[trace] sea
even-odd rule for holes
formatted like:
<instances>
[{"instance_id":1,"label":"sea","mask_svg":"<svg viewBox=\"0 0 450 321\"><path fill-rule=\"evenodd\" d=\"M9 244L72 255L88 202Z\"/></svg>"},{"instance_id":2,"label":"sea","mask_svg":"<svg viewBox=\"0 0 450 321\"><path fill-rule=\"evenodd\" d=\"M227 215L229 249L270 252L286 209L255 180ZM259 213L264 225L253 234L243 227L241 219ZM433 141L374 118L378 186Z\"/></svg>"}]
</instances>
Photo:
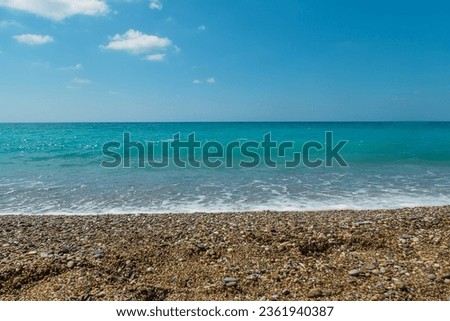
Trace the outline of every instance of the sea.
<instances>
[{"instance_id":1,"label":"sea","mask_svg":"<svg viewBox=\"0 0 450 321\"><path fill-rule=\"evenodd\" d=\"M0 123L0 214L95 214L260 211L264 210L297 211L340 209L381 209L450 204L450 122L217 122L154 123ZM172 149L174 142L181 146L178 150ZM188 143L189 134L195 141ZM164 154L164 146L168 147L168 152Z\"/></svg>"}]
</instances>

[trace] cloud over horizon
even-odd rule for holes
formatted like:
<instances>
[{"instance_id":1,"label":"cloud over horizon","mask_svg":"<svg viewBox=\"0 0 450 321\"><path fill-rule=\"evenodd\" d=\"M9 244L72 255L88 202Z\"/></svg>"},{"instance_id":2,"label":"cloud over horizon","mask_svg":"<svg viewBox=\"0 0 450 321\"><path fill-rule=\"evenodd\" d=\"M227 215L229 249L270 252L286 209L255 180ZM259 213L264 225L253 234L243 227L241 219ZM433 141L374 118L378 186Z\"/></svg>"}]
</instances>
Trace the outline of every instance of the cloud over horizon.
<instances>
[{"instance_id":1,"label":"cloud over horizon","mask_svg":"<svg viewBox=\"0 0 450 321\"><path fill-rule=\"evenodd\" d=\"M41 45L52 42L54 41L53 37L52 37L48 35L28 34L24 34L20 35L16 35L12 37L19 43L25 44L28 45Z\"/></svg>"},{"instance_id":2,"label":"cloud over horizon","mask_svg":"<svg viewBox=\"0 0 450 321\"><path fill-rule=\"evenodd\" d=\"M148 55L144 58L147 59L145 60L157 62L164 61L165 59L166 54L156 53L158 54L154 54Z\"/></svg>"},{"instance_id":3,"label":"cloud over horizon","mask_svg":"<svg viewBox=\"0 0 450 321\"><path fill-rule=\"evenodd\" d=\"M161 2L158 0L150 0L149 7L150 9L155 10L162 10L163 6Z\"/></svg>"},{"instance_id":4,"label":"cloud over horizon","mask_svg":"<svg viewBox=\"0 0 450 321\"><path fill-rule=\"evenodd\" d=\"M53 20L60 21L75 15L90 15L88 16L102 15L106 14L110 9L104 0L79 0L75 1L71 0L41 0L37 1L17 0L0 0L0 7L5 7L10 9L23 11Z\"/></svg>"},{"instance_id":5,"label":"cloud over horizon","mask_svg":"<svg viewBox=\"0 0 450 321\"><path fill-rule=\"evenodd\" d=\"M137 30L130 29L123 34L117 34L111 37L110 38L110 42L106 45L101 45L100 47L108 50L123 51L132 54L141 54L145 53L149 54L144 59L151 61L163 61L166 55L160 52L163 51L172 45L172 41L168 38L143 33Z\"/></svg>"}]
</instances>

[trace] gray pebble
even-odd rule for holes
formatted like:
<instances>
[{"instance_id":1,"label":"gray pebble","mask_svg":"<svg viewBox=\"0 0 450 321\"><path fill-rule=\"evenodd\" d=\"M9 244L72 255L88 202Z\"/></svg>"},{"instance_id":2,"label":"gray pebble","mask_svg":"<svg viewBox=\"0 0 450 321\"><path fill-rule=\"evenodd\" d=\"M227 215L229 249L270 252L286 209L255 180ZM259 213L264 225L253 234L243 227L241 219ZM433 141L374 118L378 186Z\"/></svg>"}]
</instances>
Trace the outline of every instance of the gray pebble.
<instances>
[{"instance_id":1,"label":"gray pebble","mask_svg":"<svg viewBox=\"0 0 450 321\"><path fill-rule=\"evenodd\" d=\"M434 274L428 274L428 276L427 276L430 281L434 281L436 279L436 275Z\"/></svg>"},{"instance_id":2,"label":"gray pebble","mask_svg":"<svg viewBox=\"0 0 450 321\"><path fill-rule=\"evenodd\" d=\"M237 282L238 280L237 278L231 277L225 277L224 280L225 283Z\"/></svg>"},{"instance_id":3,"label":"gray pebble","mask_svg":"<svg viewBox=\"0 0 450 321\"><path fill-rule=\"evenodd\" d=\"M351 270L347 273L351 276L359 276L361 274L360 270L356 269L353 269Z\"/></svg>"},{"instance_id":4,"label":"gray pebble","mask_svg":"<svg viewBox=\"0 0 450 321\"><path fill-rule=\"evenodd\" d=\"M69 261L68 263L67 261L67 267L69 268L73 268L74 266L74 262L73 261Z\"/></svg>"}]
</instances>

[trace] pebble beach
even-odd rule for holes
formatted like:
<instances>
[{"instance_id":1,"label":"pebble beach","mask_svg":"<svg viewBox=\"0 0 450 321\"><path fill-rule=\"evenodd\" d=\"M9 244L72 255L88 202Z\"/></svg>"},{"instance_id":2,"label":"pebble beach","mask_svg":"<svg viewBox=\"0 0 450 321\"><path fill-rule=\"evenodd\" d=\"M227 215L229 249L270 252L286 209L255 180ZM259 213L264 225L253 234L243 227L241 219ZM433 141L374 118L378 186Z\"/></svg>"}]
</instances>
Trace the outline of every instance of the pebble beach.
<instances>
[{"instance_id":1,"label":"pebble beach","mask_svg":"<svg viewBox=\"0 0 450 321\"><path fill-rule=\"evenodd\" d=\"M391 210L292 212L273 212L269 211L232 213L99 215L0 215L0 300L237 300L450 300L450 206L408 208Z\"/></svg>"}]
</instances>

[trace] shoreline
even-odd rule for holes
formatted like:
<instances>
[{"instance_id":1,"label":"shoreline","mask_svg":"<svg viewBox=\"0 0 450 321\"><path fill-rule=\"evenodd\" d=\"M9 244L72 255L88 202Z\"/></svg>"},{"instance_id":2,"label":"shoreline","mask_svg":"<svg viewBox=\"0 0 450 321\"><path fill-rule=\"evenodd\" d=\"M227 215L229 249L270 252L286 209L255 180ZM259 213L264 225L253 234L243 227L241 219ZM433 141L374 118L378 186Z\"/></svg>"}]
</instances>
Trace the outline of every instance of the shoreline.
<instances>
[{"instance_id":1,"label":"shoreline","mask_svg":"<svg viewBox=\"0 0 450 321\"><path fill-rule=\"evenodd\" d=\"M450 206L435 206L394 209L363 210L285 211L261 211L222 213L112 214L42 215L0 214L0 300L450 300Z\"/></svg>"},{"instance_id":2,"label":"shoreline","mask_svg":"<svg viewBox=\"0 0 450 321\"><path fill-rule=\"evenodd\" d=\"M4 216L30 216L34 217L47 216L61 216L68 217L72 216L76 217L79 216L83 217L117 215L204 215L211 214L215 215L220 214L229 214L233 215L237 214L260 213L264 213L268 212L281 214L298 213L339 212L347 212L388 211L403 210L423 208L423 209L430 208L450 207L450 202L449 204L427 205L415 205L395 207L365 208L337 208L298 209L293 210L291 209L284 209L280 210L268 209L240 210L229 210L207 211L202 210L196 211L166 211L156 212L134 211L112 212L100 212L96 213L88 212L60 212L38 213L34 214L26 213L0 213L0 218Z\"/></svg>"}]
</instances>

